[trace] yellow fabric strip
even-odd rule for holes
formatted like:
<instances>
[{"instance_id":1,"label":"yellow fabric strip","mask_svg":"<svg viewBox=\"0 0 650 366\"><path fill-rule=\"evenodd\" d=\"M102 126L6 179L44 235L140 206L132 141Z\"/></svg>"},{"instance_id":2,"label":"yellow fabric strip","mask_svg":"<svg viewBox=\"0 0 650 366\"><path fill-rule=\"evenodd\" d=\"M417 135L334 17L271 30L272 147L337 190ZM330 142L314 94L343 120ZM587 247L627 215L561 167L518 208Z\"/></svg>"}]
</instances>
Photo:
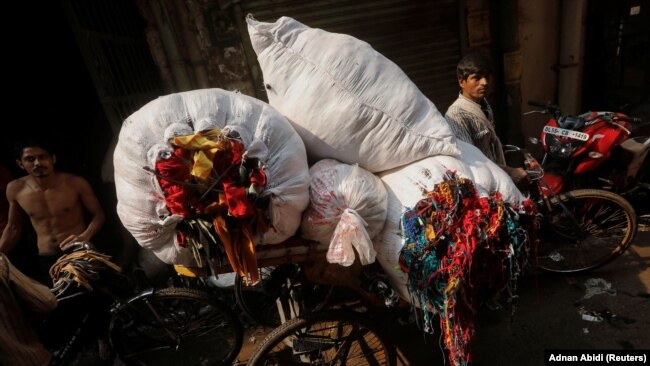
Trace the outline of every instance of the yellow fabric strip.
<instances>
[{"instance_id":1,"label":"yellow fabric strip","mask_svg":"<svg viewBox=\"0 0 650 366\"><path fill-rule=\"evenodd\" d=\"M257 263L252 233L251 234L250 224L246 223L241 226L241 232L234 232L232 236L223 217L218 215L213 222L215 230L221 241L226 252L226 255L233 271L239 273L241 277L245 279L247 284L259 281L259 272L257 267Z\"/></svg>"},{"instance_id":2,"label":"yellow fabric strip","mask_svg":"<svg viewBox=\"0 0 650 366\"><path fill-rule=\"evenodd\" d=\"M194 163L191 173L192 176L196 177L199 181L204 182L208 180L212 171L214 157L217 151L222 151L228 149L230 145L227 138L222 134L220 129L215 129L211 130L198 132L192 135L178 136L174 138L173 143L176 146L188 150L194 151L193 159Z\"/></svg>"}]
</instances>

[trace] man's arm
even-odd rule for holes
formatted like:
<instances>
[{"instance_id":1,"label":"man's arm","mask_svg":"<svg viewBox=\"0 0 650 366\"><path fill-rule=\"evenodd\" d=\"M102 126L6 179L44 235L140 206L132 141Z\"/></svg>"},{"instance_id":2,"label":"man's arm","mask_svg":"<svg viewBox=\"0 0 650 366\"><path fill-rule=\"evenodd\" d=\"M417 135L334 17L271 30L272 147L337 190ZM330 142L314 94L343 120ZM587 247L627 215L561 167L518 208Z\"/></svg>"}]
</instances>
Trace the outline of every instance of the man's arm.
<instances>
[{"instance_id":1,"label":"man's arm","mask_svg":"<svg viewBox=\"0 0 650 366\"><path fill-rule=\"evenodd\" d=\"M82 177L75 176L72 180L75 190L79 193L79 197L84 209L92 218L85 230L80 235L72 235L64 240L58 246L62 248L69 244L69 243L77 241L90 241L101 228L105 221L105 215L98 200L95 195L89 183Z\"/></svg>"},{"instance_id":2,"label":"man's arm","mask_svg":"<svg viewBox=\"0 0 650 366\"><path fill-rule=\"evenodd\" d=\"M26 218L26 214L15 199L20 189L21 182L15 180L9 183L7 186L6 196L9 203L9 212L6 226L0 238L0 253L9 254L21 237L24 227L24 223Z\"/></svg>"}]
</instances>

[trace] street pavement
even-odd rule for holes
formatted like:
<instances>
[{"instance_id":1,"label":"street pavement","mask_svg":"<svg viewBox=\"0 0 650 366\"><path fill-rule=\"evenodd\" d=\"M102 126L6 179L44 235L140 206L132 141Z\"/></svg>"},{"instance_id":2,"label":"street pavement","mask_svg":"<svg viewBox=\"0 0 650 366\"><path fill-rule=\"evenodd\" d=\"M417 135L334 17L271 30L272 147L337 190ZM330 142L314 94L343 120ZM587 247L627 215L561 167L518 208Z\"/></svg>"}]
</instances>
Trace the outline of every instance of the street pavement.
<instances>
[{"instance_id":1,"label":"street pavement","mask_svg":"<svg viewBox=\"0 0 650 366\"><path fill-rule=\"evenodd\" d=\"M477 338L475 344L475 365L504 365L537 366L544 365L544 350L553 349L619 350L638 349L650 349L650 232L638 232L637 238L623 255L602 268L579 275L563 275L541 274L523 279L520 289L519 307L511 318L506 312L492 312L484 308L477 321Z\"/></svg>"}]
</instances>

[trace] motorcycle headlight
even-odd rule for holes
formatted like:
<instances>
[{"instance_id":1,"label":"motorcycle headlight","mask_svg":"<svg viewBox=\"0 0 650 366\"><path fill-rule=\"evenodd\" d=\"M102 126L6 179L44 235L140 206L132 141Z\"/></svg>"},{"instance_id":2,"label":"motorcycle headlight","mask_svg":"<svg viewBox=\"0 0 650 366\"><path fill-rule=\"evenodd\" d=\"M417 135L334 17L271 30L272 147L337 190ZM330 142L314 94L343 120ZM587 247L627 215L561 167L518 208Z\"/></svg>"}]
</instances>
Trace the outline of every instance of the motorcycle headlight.
<instances>
[{"instance_id":1,"label":"motorcycle headlight","mask_svg":"<svg viewBox=\"0 0 650 366\"><path fill-rule=\"evenodd\" d=\"M567 159L571 157L572 153L582 146L583 142L576 140L563 138L561 141L557 136L550 134L546 134L545 139L545 144L547 148L548 152L552 157L560 159Z\"/></svg>"}]
</instances>

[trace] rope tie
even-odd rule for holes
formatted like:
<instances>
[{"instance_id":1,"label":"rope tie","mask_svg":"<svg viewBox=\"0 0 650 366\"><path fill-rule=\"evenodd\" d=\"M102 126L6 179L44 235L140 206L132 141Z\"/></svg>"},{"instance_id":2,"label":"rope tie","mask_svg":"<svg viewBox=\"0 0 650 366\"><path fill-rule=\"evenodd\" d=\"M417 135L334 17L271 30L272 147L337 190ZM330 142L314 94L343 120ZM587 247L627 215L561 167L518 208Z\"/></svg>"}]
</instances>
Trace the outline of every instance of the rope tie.
<instances>
[{"instance_id":1,"label":"rope tie","mask_svg":"<svg viewBox=\"0 0 650 366\"><path fill-rule=\"evenodd\" d=\"M121 272L121 268L117 265L110 261L110 256L96 251L89 245L85 245L68 254L62 255L49 270L49 275L53 280L55 289L63 287L67 284L75 283L80 286L90 291L93 289L92 284L99 279L99 271L103 268L109 268L117 272Z\"/></svg>"}]
</instances>

